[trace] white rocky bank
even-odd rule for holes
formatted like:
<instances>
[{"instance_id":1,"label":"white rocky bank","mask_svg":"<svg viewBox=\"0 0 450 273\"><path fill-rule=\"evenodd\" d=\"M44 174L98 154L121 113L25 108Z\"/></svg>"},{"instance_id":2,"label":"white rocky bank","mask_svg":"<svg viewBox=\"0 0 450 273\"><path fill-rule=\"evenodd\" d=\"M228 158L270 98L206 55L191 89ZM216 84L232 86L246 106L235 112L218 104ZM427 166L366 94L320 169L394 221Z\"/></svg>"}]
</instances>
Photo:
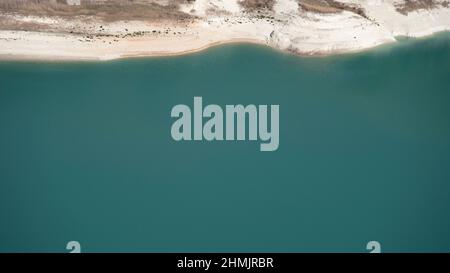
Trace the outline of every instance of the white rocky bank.
<instances>
[{"instance_id":1,"label":"white rocky bank","mask_svg":"<svg viewBox=\"0 0 450 273\"><path fill-rule=\"evenodd\" d=\"M71 60L75 59L106 60L128 57L182 54L200 50L216 44L232 42L252 42L299 54L312 55L330 54L356 51L395 41L396 36L418 37L450 29L450 5L448 0L433 0L440 4L428 9L418 9L405 15L396 10L396 5L404 0L335 0L358 6L364 9L364 17L352 10L330 13L307 12L301 9L297 0L276 0L271 10L249 11L244 9L238 0L197 0L193 3L180 6L181 11L195 16L195 20L181 24L170 21L121 21L107 22L83 18L42 17L7 14L2 15L7 19L25 23L33 23L43 26L43 31L35 30L0 30L0 58L19 59L58 59ZM168 0L153 0L164 5ZM51 27L52 31L46 31L44 26Z\"/></svg>"},{"instance_id":2,"label":"white rocky bank","mask_svg":"<svg viewBox=\"0 0 450 273\"><path fill-rule=\"evenodd\" d=\"M394 6L404 0L338 0L341 2L362 7L366 13L367 19L353 12L345 11L338 13L324 13L302 12L297 0L276 0L273 10L269 15L274 17L274 23L269 23L264 19L260 20L256 19L242 9L237 0L196 0L194 4L181 6L182 11L196 15L210 22L226 17L242 23L237 26L232 24L227 26L221 25L220 31L227 32L240 33L248 38L260 40L273 47L301 54L326 54L359 50L394 41L396 36L404 36L419 37L446 30L450 30L450 8L439 7L432 9L421 9L411 12L406 15L399 13ZM211 10L222 11L230 15L225 16L219 11L216 16ZM241 18L253 18L250 22Z\"/></svg>"}]
</instances>

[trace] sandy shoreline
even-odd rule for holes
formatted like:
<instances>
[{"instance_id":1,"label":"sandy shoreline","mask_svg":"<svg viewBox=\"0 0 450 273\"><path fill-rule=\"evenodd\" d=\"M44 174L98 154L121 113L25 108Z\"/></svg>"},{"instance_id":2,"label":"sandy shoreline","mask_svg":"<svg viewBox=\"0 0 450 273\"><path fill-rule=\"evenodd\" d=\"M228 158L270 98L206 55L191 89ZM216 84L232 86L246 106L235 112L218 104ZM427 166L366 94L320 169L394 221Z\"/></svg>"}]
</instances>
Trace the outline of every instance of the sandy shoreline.
<instances>
[{"instance_id":1,"label":"sandy shoreline","mask_svg":"<svg viewBox=\"0 0 450 273\"><path fill-rule=\"evenodd\" d=\"M100 62L104 62L125 59L132 59L158 57L174 57L198 53L211 48L216 47L230 45L236 45L240 44L247 45L254 45L261 46L286 54L302 57L323 57L359 53L377 48L382 46L394 44L398 42L397 40L380 44L372 47L349 51L338 51L323 53L304 54L300 53L294 53L271 47L264 43L255 40L243 39L234 39L231 40L216 42L208 44L203 47L177 52L145 52L119 56L115 58L83 57L56 56L40 55L33 54L28 55L6 54L0 54L0 61L35 62ZM447 29L422 36L412 37L407 37L416 39L423 38L427 38L441 33L450 32Z\"/></svg>"},{"instance_id":2,"label":"sandy shoreline","mask_svg":"<svg viewBox=\"0 0 450 273\"><path fill-rule=\"evenodd\" d=\"M244 13L238 9L235 1L197 0L195 4L196 19L188 23L129 21L105 22L82 18L72 18L20 16L15 14L0 14L0 18L21 23L35 23L49 30L0 30L0 59L7 60L97 61L110 60L124 58L160 56L172 56L197 52L213 46L234 43L248 43L264 45L286 52L300 55L317 56L357 52L384 44L396 42L396 36L417 37L427 36L434 33L450 30L450 7L442 7L431 9L420 9L405 15L397 12L394 5L398 0L372 1L364 1L346 0L346 2L357 3L365 10L366 15L362 16L348 11L329 14L313 13L309 12L299 13L296 0L277 0L273 10L263 16ZM218 8L227 12L204 15L212 2ZM187 9L194 7L183 7Z\"/></svg>"},{"instance_id":3,"label":"sandy shoreline","mask_svg":"<svg viewBox=\"0 0 450 273\"><path fill-rule=\"evenodd\" d=\"M223 45L238 44L252 44L262 46L267 46L267 45L255 40L245 39L230 39L232 40L227 40L211 43L199 48L189 49L182 51L178 52L164 51L157 52L153 51L129 54L124 54L117 57L106 58L96 57L72 57L65 55L58 56L56 55L48 56L50 55L42 55L32 54L28 55L8 54L0 54L0 60L13 61L56 61L54 62L63 61L107 61L121 59L137 58L154 57L162 57L179 56L197 53L210 48Z\"/></svg>"}]
</instances>

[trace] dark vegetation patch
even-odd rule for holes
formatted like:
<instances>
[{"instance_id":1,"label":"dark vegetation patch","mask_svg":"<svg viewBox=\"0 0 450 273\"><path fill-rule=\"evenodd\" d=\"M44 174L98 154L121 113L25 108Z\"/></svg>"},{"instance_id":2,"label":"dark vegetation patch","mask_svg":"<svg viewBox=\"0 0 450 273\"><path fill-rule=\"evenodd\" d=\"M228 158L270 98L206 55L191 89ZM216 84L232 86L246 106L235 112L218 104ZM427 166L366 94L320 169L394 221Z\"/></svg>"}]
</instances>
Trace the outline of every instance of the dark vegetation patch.
<instances>
[{"instance_id":1,"label":"dark vegetation patch","mask_svg":"<svg viewBox=\"0 0 450 273\"><path fill-rule=\"evenodd\" d=\"M341 2L333 0L298 0L299 5L302 10L310 12L323 13L339 13L343 11L347 11L351 12L368 19L364 9L359 6L351 4Z\"/></svg>"},{"instance_id":2,"label":"dark vegetation patch","mask_svg":"<svg viewBox=\"0 0 450 273\"><path fill-rule=\"evenodd\" d=\"M242 7L248 11L268 10L273 10L273 7L275 3L275 0L244 0L238 3L242 6Z\"/></svg>"},{"instance_id":3,"label":"dark vegetation patch","mask_svg":"<svg viewBox=\"0 0 450 273\"><path fill-rule=\"evenodd\" d=\"M404 15L408 15L411 12L422 9L428 10L436 8L443 7L447 8L450 7L450 1L425 0L403 0L405 1L395 4L396 11Z\"/></svg>"},{"instance_id":4,"label":"dark vegetation patch","mask_svg":"<svg viewBox=\"0 0 450 273\"><path fill-rule=\"evenodd\" d=\"M64 0L0 0L0 12L12 12L26 15L71 17L72 16L92 16L105 21L132 20L168 20L189 19L189 15L178 10L179 3L191 2L194 0L167 0L165 5L158 4L158 1L144 0L82 0L80 6L68 6Z\"/></svg>"}]
</instances>

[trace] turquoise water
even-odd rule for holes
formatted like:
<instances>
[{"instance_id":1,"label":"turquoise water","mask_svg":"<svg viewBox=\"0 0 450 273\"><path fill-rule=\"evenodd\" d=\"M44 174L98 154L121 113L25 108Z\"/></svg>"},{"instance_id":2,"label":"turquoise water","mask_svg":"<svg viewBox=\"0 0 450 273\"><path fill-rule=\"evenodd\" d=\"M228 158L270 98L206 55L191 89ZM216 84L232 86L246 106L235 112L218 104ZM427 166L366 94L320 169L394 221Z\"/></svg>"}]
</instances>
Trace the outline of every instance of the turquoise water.
<instances>
[{"instance_id":1,"label":"turquoise water","mask_svg":"<svg viewBox=\"0 0 450 273\"><path fill-rule=\"evenodd\" d=\"M282 252L366 252L366 242L373 240L380 241L382 251L450 251L450 34L441 34L432 38L406 41L361 53L329 57L302 58L251 45L233 45L213 48L197 54L175 57L136 59L97 63L52 63L0 62L0 251L64 252L67 241L78 240L84 252L112 251L189 252L229 251ZM259 142L174 142L171 137L171 108L178 103L192 105L194 96L202 96L205 104L280 104L280 146L276 152L259 152Z\"/></svg>"}]
</instances>

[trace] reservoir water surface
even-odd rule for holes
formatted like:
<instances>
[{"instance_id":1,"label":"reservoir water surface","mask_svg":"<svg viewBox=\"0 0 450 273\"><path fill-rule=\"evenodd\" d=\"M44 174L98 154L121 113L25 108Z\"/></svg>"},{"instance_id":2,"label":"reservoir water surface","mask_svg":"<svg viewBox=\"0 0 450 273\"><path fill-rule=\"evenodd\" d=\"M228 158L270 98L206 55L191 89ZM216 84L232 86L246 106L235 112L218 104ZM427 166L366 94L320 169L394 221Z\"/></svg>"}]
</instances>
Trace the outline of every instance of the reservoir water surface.
<instances>
[{"instance_id":1,"label":"reservoir water surface","mask_svg":"<svg viewBox=\"0 0 450 273\"><path fill-rule=\"evenodd\" d=\"M120 60L108 62L0 62L0 251L66 252L66 242L74 240L79 241L84 252L112 251L187 252L304 252L367 252L366 243L373 240L381 242L382 251L450 251L450 34L443 33L427 39L409 40L359 53L327 57L299 57L252 45L227 45L184 56ZM178 104L192 105L194 96L201 96L205 104L280 105L280 141L278 151L259 152L259 142L243 141L203 141L175 142L171 136L171 108Z\"/></svg>"}]
</instances>

